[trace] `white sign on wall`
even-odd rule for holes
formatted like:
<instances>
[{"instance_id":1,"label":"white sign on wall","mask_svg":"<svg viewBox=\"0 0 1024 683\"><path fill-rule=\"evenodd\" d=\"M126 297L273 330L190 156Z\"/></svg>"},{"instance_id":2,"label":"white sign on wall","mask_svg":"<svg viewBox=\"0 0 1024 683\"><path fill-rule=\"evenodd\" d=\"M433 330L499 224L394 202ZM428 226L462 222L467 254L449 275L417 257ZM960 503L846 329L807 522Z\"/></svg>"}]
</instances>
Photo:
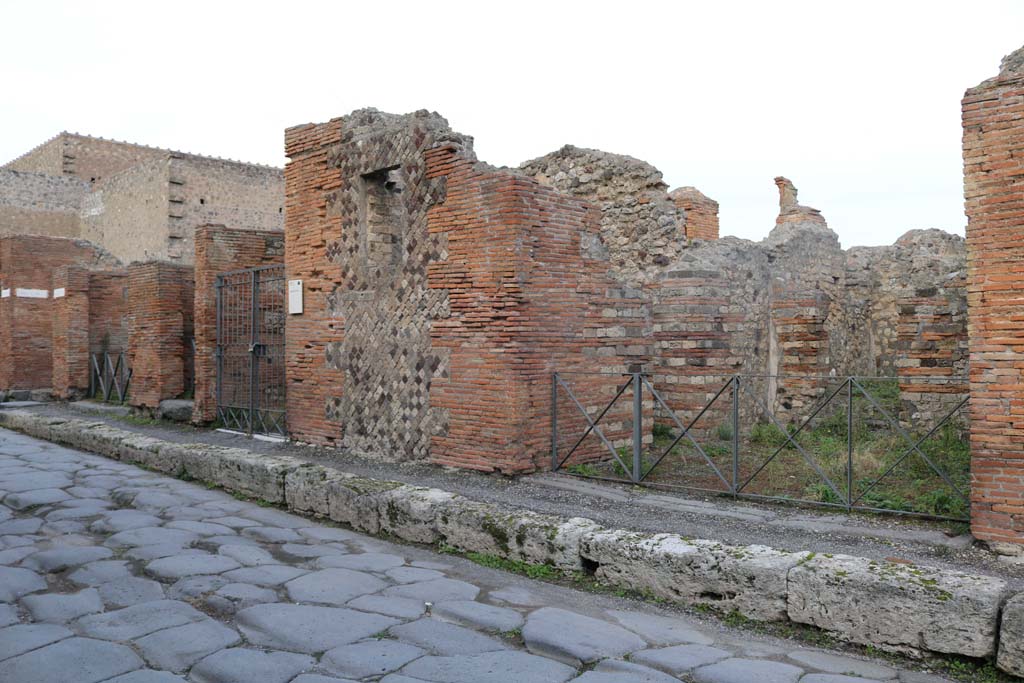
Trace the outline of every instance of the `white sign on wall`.
<instances>
[{"instance_id":1,"label":"white sign on wall","mask_svg":"<svg viewBox=\"0 0 1024 683\"><path fill-rule=\"evenodd\" d=\"M53 298L60 298L64 297L66 292L65 288L58 288L53 290Z\"/></svg>"},{"instance_id":2,"label":"white sign on wall","mask_svg":"<svg viewBox=\"0 0 1024 683\"><path fill-rule=\"evenodd\" d=\"M0 298L9 298L12 291L8 288L3 288L5 289L0 289Z\"/></svg>"},{"instance_id":3,"label":"white sign on wall","mask_svg":"<svg viewBox=\"0 0 1024 683\"><path fill-rule=\"evenodd\" d=\"M288 310L289 314L299 314L303 313L303 280L288 280Z\"/></svg>"},{"instance_id":4,"label":"white sign on wall","mask_svg":"<svg viewBox=\"0 0 1024 683\"><path fill-rule=\"evenodd\" d=\"M24 288L15 288L15 296L21 298L48 298L50 293L49 290L44 289Z\"/></svg>"}]
</instances>

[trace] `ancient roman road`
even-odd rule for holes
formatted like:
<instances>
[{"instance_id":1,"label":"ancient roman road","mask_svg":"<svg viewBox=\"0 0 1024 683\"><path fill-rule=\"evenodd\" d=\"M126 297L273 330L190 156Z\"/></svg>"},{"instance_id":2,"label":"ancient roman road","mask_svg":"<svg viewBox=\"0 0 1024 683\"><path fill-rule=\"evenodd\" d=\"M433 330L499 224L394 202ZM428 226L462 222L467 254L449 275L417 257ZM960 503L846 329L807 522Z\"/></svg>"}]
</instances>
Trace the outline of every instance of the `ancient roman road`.
<instances>
[{"instance_id":1,"label":"ancient roman road","mask_svg":"<svg viewBox=\"0 0 1024 683\"><path fill-rule=\"evenodd\" d=\"M324 683L373 680L388 683L442 682L591 683L695 681L699 683L840 683L879 680L922 683L944 679L895 669L884 663L848 657L659 614L623 600L535 582L421 548L397 545L244 501L214 490L0 430L0 683Z\"/></svg>"}]
</instances>

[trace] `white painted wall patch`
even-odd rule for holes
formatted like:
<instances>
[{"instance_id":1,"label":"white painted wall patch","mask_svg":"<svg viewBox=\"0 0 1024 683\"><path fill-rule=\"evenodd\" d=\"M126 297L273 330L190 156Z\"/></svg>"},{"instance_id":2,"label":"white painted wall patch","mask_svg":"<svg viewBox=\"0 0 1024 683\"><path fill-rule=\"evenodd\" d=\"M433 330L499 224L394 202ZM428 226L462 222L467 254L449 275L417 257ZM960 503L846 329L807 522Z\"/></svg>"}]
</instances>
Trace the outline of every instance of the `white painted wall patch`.
<instances>
[{"instance_id":1,"label":"white painted wall patch","mask_svg":"<svg viewBox=\"0 0 1024 683\"><path fill-rule=\"evenodd\" d=\"M49 298L49 290L43 289L19 288L15 288L15 296L19 298Z\"/></svg>"},{"instance_id":2,"label":"white painted wall patch","mask_svg":"<svg viewBox=\"0 0 1024 683\"><path fill-rule=\"evenodd\" d=\"M53 290L53 298L61 298L65 296L65 288L58 288Z\"/></svg>"}]
</instances>

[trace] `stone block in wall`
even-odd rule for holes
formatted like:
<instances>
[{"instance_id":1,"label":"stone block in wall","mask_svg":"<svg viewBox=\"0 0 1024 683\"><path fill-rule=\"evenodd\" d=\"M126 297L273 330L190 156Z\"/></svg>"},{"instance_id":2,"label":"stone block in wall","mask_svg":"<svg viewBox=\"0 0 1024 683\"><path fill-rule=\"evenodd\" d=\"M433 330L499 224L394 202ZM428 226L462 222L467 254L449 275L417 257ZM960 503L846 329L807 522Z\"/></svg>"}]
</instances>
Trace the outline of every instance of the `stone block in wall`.
<instances>
[{"instance_id":1,"label":"stone block in wall","mask_svg":"<svg viewBox=\"0 0 1024 683\"><path fill-rule=\"evenodd\" d=\"M999 644L997 660L997 664L1000 669L1016 676L1024 677L1024 594L1018 594L1008 600L1003 607L999 635Z\"/></svg>"},{"instance_id":2,"label":"stone block in wall","mask_svg":"<svg viewBox=\"0 0 1024 683\"><path fill-rule=\"evenodd\" d=\"M811 554L789 572L788 616L793 621L814 626L835 633L845 640L895 652L915 653L930 651L982 658L995 654L1000 610L1008 586L1004 580L952 571L840 555L828 556Z\"/></svg>"},{"instance_id":3,"label":"stone block in wall","mask_svg":"<svg viewBox=\"0 0 1024 683\"><path fill-rule=\"evenodd\" d=\"M585 564L593 570L597 578L684 604L705 605L724 612L736 611L750 618L765 621L784 621L787 614L787 574L801 559L801 554L785 553L762 546L735 547L704 540L686 540L674 534L645 534L616 530L584 534L580 544L580 552Z\"/></svg>"}]
</instances>

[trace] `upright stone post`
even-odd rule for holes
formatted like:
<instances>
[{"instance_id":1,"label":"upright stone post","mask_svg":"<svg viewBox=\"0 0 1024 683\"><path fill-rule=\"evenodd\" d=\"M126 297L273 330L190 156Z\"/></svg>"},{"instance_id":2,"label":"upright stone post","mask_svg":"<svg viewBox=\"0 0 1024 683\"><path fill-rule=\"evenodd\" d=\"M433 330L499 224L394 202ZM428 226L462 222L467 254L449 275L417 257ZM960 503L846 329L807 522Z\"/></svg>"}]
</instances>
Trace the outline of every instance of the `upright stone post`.
<instances>
[{"instance_id":1,"label":"upright stone post","mask_svg":"<svg viewBox=\"0 0 1024 683\"><path fill-rule=\"evenodd\" d=\"M999 75L967 91L962 103L965 207L967 216L969 353L972 469L972 531L977 538L1000 543L1024 544L1024 47L1004 59Z\"/></svg>"}]
</instances>

